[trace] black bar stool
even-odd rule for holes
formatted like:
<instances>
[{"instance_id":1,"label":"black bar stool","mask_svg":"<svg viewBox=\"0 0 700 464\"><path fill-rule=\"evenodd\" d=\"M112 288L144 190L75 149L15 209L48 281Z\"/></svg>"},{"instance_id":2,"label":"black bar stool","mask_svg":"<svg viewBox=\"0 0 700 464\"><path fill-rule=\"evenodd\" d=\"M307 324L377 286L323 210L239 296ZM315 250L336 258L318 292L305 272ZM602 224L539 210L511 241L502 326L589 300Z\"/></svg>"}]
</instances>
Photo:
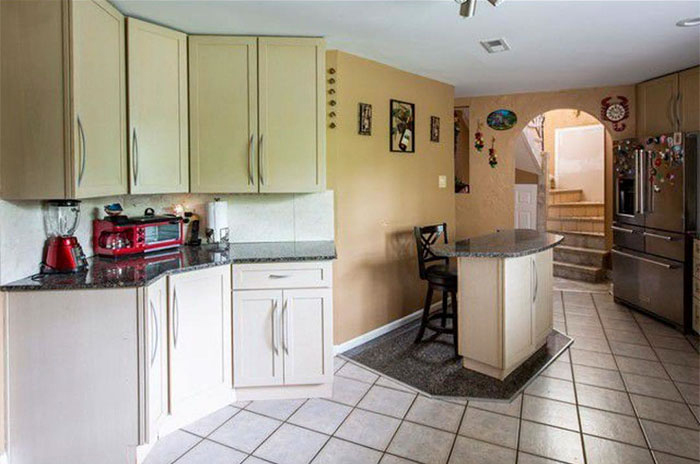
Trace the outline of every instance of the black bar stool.
<instances>
[{"instance_id":1,"label":"black bar stool","mask_svg":"<svg viewBox=\"0 0 700 464\"><path fill-rule=\"evenodd\" d=\"M452 334L454 343L455 355L458 356L458 325L456 292L457 294L457 274L456 270L451 269L449 259L435 255L429 247L436 243L442 235L444 243L448 243L446 223L422 227L414 227L414 235L416 241L420 279L428 281L428 288L419 332L414 343L422 342L426 328L438 333ZM434 290L442 292L442 310L435 314L429 314ZM448 294L452 299L452 312L448 314ZM437 319L441 320L440 327L429 322ZM447 327L447 319L451 319L452 327ZM442 263L425 266L429 263L438 261Z\"/></svg>"}]
</instances>

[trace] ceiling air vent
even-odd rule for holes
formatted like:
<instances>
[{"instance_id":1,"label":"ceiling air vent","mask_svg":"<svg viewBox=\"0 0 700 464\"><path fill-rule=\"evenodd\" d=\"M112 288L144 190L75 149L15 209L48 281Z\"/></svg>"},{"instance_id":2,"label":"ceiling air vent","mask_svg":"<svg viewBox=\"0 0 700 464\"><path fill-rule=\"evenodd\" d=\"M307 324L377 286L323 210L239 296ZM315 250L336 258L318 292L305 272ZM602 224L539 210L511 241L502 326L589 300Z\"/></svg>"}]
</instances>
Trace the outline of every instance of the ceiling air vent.
<instances>
[{"instance_id":1,"label":"ceiling air vent","mask_svg":"<svg viewBox=\"0 0 700 464\"><path fill-rule=\"evenodd\" d=\"M510 46L507 43L502 37L498 39L493 39L480 41L481 44L488 53L497 53L506 51L510 50Z\"/></svg>"}]
</instances>

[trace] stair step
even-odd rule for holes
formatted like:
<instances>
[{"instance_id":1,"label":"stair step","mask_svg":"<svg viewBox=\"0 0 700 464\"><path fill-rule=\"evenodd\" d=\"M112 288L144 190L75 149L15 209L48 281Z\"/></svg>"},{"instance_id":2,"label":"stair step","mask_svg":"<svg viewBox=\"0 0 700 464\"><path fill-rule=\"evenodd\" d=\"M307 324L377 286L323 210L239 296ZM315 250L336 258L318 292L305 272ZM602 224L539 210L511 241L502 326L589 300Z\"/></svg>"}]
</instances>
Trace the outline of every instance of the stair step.
<instances>
[{"instance_id":1,"label":"stair step","mask_svg":"<svg viewBox=\"0 0 700 464\"><path fill-rule=\"evenodd\" d=\"M566 263L555 261L553 264L554 272L554 276L570 279L588 282L599 282L605 279L605 273L604 269L596 267L576 264Z\"/></svg>"},{"instance_id":2,"label":"stair step","mask_svg":"<svg viewBox=\"0 0 700 464\"><path fill-rule=\"evenodd\" d=\"M560 245L554 248L554 260L561 263L574 264L606 269L608 266L609 256L609 252L605 250L563 245Z\"/></svg>"},{"instance_id":3,"label":"stair step","mask_svg":"<svg viewBox=\"0 0 700 464\"><path fill-rule=\"evenodd\" d=\"M567 202L552 204L548 206L553 207L558 207L571 206L575 207L596 206L604 206L604 202L582 201L579 201L575 202Z\"/></svg>"},{"instance_id":4,"label":"stair step","mask_svg":"<svg viewBox=\"0 0 700 464\"><path fill-rule=\"evenodd\" d=\"M564 216L562 217L548 217L547 220L560 221L575 221L582 222L586 221L595 222L604 222L604 216Z\"/></svg>"},{"instance_id":5,"label":"stair step","mask_svg":"<svg viewBox=\"0 0 700 464\"><path fill-rule=\"evenodd\" d=\"M605 237L604 233L573 231L563 231L559 229L553 229L549 228L548 232L561 235L564 237L563 245L575 247L583 247L591 249L597 249L604 250L606 247Z\"/></svg>"},{"instance_id":6,"label":"stair step","mask_svg":"<svg viewBox=\"0 0 700 464\"><path fill-rule=\"evenodd\" d=\"M600 217L604 216L604 204L599 202L587 202L581 201L579 202L574 202L550 203L547 210L549 218L568 217Z\"/></svg>"},{"instance_id":7,"label":"stair step","mask_svg":"<svg viewBox=\"0 0 700 464\"><path fill-rule=\"evenodd\" d=\"M554 204L572 202L577 202L582 199L583 193L581 189L553 189L549 191L550 204Z\"/></svg>"},{"instance_id":8,"label":"stair step","mask_svg":"<svg viewBox=\"0 0 700 464\"><path fill-rule=\"evenodd\" d=\"M579 232L592 232L603 233L605 227L604 222L604 218L596 216L586 217L576 217L549 217L547 220L547 228L553 230L557 230Z\"/></svg>"}]
</instances>

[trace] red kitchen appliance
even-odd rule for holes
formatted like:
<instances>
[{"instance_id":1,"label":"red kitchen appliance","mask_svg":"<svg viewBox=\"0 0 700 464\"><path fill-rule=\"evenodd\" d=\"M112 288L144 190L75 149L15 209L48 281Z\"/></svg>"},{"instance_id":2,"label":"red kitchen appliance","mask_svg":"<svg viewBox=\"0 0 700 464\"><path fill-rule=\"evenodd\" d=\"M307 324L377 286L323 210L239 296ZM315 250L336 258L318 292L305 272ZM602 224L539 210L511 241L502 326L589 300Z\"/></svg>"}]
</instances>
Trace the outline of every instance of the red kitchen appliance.
<instances>
[{"instance_id":1,"label":"red kitchen appliance","mask_svg":"<svg viewBox=\"0 0 700 464\"><path fill-rule=\"evenodd\" d=\"M79 272L87 268L87 260L77 239L73 234L78 226L80 211L80 200L51 200L46 202L44 209L44 225L47 235L47 239L45 243L41 268L41 273L64 273Z\"/></svg>"},{"instance_id":2,"label":"red kitchen appliance","mask_svg":"<svg viewBox=\"0 0 700 464\"><path fill-rule=\"evenodd\" d=\"M103 256L122 256L149 252L182 246L184 242L183 225L182 218L174 215L155 215L152 208L147 208L143 216L137 217L131 217L119 215L107 217L93 221L93 247L96 254Z\"/></svg>"}]
</instances>

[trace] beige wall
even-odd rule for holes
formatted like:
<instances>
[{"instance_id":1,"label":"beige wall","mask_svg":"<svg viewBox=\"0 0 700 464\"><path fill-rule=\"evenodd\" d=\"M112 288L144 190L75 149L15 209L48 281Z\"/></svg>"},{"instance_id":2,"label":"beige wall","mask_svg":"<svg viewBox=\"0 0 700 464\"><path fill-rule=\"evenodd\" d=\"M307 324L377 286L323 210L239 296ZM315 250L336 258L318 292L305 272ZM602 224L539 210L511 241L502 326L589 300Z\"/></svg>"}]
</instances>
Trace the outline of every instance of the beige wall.
<instances>
[{"instance_id":1,"label":"beige wall","mask_svg":"<svg viewBox=\"0 0 700 464\"><path fill-rule=\"evenodd\" d=\"M452 86L405 72L394 68L338 51L328 51L327 68L336 68L336 128L327 130L328 188L335 191L335 236L338 258L334 265L334 344L340 344L421 308L426 287L419 282L412 228L417 225L447 222L449 231L453 234L455 221L453 147L453 112L454 90ZM416 148L414 155L389 152L389 102L392 98L414 103L416 112L415 140ZM372 136L358 135L358 106L359 102L372 104ZM440 143L429 142L430 116L439 116L441 125ZM446 176L447 188L438 188L438 175Z\"/></svg>"},{"instance_id":2,"label":"beige wall","mask_svg":"<svg viewBox=\"0 0 700 464\"><path fill-rule=\"evenodd\" d=\"M515 184L537 184L539 176L535 173L522 170L518 169L515 169Z\"/></svg>"},{"instance_id":3,"label":"beige wall","mask_svg":"<svg viewBox=\"0 0 700 464\"><path fill-rule=\"evenodd\" d=\"M478 120L483 121L483 131L487 146L481 154L472 149L470 156L470 194L456 196L457 235L461 238L492 232L498 229L512 228L514 221L514 200L513 187L515 179L515 161L512 154L511 146L522 129L533 117L551 110L563 108L578 109L595 116L600 115L600 102L604 97L621 95L629 98L631 114L625 122L627 126L623 132L614 132L610 123L603 123L613 139L620 139L633 137L635 133L635 116L634 112L635 94L634 85L622 86L494 96L455 98L455 106L470 106L470 143L473 143L473 132ZM513 110L518 115L518 121L515 127L507 131L494 131L486 125L486 117L490 112L500 108ZM487 152L492 136L496 138L496 149L499 161L498 165L494 170L489 166ZM606 202L611 205L612 195L611 160L606 160ZM612 216L612 208L606 208L606 222L610 223Z\"/></svg>"}]
</instances>

